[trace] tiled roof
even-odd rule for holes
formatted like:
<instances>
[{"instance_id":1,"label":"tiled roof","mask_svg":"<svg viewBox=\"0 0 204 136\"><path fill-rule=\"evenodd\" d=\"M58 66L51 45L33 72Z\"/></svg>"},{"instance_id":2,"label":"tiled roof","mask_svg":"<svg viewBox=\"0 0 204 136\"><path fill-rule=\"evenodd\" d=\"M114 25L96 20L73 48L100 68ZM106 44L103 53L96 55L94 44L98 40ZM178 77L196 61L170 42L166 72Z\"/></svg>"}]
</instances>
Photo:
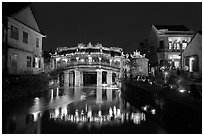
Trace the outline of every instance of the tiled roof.
<instances>
[{"instance_id":1,"label":"tiled roof","mask_svg":"<svg viewBox=\"0 0 204 136\"><path fill-rule=\"evenodd\" d=\"M154 25L158 30L167 29L169 30L167 31L190 31L190 29L189 29L183 25Z\"/></svg>"}]
</instances>

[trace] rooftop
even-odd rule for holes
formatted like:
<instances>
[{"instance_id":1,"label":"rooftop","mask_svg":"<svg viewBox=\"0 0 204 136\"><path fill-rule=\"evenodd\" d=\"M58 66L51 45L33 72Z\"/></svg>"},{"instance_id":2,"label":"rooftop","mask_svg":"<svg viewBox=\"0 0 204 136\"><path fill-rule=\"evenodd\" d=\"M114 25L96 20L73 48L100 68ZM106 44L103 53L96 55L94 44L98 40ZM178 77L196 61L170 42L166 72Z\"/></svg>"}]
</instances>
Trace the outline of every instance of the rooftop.
<instances>
[{"instance_id":1,"label":"rooftop","mask_svg":"<svg viewBox=\"0 0 204 136\"><path fill-rule=\"evenodd\" d=\"M190 31L190 29L189 29L183 25L154 25L157 30L162 30L175 31Z\"/></svg>"}]
</instances>

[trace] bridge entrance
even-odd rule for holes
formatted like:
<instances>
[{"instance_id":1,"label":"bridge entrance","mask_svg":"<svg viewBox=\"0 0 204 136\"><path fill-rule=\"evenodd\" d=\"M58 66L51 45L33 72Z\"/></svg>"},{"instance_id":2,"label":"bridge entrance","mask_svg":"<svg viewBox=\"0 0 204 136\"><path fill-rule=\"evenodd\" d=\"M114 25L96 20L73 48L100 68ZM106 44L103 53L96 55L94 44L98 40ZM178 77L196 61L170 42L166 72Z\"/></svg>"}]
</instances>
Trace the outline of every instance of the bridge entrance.
<instances>
[{"instance_id":1,"label":"bridge entrance","mask_svg":"<svg viewBox=\"0 0 204 136\"><path fill-rule=\"evenodd\" d=\"M84 86L91 85L96 85L97 83L97 72L83 72L83 84Z\"/></svg>"}]
</instances>

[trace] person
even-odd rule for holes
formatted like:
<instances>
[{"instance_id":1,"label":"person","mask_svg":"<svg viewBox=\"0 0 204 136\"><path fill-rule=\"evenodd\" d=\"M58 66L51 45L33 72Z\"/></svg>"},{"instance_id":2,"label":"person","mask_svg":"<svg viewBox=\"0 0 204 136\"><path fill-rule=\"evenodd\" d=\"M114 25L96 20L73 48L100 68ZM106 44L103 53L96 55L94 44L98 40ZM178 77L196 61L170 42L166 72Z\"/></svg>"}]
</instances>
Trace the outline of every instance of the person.
<instances>
[{"instance_id":1,"label":"person","mask_svg":"<svg viewBox=\"0 0 204 136\"><path fill-rule=\"evenodd\" d=\"M191 84L190 88L191 86L191 95L196 98L200 99L201 98L201 94L200 94L198 89L197 89L195 84Z\"/></svg>"}]
</instances>

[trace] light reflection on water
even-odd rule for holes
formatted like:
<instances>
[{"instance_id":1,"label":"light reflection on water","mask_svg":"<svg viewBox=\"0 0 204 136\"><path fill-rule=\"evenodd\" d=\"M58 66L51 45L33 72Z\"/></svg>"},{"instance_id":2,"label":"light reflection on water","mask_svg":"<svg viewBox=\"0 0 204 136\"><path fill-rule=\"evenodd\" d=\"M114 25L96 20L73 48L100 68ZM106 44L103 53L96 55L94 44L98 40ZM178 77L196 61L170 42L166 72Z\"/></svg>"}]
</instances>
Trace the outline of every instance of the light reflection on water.
<instances>
[{"instance_id":1,"label":"light reflection on water","mask_svg":"<svg viewBox=\"0 0 204 136\"><path fill-rule=\"evenodd\" d=\"M10 111L12 114L6 115L6 123L3 124L4 129L4 133L41 133L40 127L41 125L41 118L44 112L48 110L50 115L48 119L53 120L56 122L69 122L77 124L94 123L98 125L103 125L112 123L121 124L125 122L130 121L135 124L139 124L147 119L144 113L136 109L131 107L131 105L124 107L123 101L120 96L120 90L116 89L111 89L91 87L77 87L73 88L67 87L63 87L59 88L51 89L41 96L36 97L27 101L32 101L32 104L26 102L26 100L21 103Z\"/></svg>"}]
</instances>

